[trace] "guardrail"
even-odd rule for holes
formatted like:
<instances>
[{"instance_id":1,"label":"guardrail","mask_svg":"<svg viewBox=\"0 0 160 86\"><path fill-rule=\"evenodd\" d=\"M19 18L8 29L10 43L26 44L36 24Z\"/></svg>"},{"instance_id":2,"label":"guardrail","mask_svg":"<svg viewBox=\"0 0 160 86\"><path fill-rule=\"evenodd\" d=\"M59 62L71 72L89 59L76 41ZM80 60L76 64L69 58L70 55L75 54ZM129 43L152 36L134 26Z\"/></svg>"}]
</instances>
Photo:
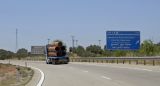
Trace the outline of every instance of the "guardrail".
<instances>
[{"instance_id":1,"label":"guardrail","mask_svg":"<svg viewBox=\"0 0 160 86\"><path fill-rule=\"evenodd\" d=\"M150 65L156 66L154 65L160 65L160 57L122 57L124 58L120 57L119 58L115 57L105 57L101 58L95 57L97 58L91 57L93 58L70 58L70 62L86 62L101 63L109 63L124 64L134 64L139 65L137 64Z\"/></svg>"}]
</instances>

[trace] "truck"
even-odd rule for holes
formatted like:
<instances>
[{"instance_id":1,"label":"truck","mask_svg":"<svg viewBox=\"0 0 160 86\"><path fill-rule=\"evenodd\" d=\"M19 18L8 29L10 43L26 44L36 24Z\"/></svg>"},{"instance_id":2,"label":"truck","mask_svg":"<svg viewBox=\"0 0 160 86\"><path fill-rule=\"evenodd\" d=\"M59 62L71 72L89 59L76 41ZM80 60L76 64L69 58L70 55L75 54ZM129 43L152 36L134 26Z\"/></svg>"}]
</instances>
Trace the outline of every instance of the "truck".
<instances>
[{"instance_id":1,"label":"truck","mask_svg":"<svg viewBox=\"0 0 160 86\"><path fill-rule=\"evenodd\" d=\"M67 54L66 47L62 41L56 40L54 41L53 42L49 44L49 42L46 46L46 50L45 48L46 54L46 64L60 64L61 63L68 64L69 60L69 58Z\"/></svg>"}]
</instances>

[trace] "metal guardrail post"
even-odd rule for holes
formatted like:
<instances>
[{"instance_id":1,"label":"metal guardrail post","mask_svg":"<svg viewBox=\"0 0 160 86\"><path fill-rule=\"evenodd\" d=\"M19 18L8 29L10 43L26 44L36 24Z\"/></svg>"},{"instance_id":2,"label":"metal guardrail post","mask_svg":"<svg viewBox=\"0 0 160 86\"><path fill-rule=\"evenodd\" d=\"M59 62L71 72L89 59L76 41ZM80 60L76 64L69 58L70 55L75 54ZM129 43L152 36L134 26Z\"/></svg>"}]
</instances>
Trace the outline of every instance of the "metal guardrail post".
<instances>
[{"instance_id":1,"label":"metal guardrail post","mask_svg":"<svg viewBox=\"0 0 160 86\"><path fill-rule=\"evenodd\" d=\"M138 60L136 60L136 65L138 65Z\"/></svg>"},{"instance_id":2,"label":"metal guardrail post","mask_svg":"<svg viewBox=\"0 0 160 86\"><path fill-rule=\"evenodd\" d=\"M125 60L123 60L123 65L125 62Z\"/></svg>"},{"instance_id":3,"label":"metal guardrail post","mask_svg":"<svg viewBox=\"0 0 160 86\"><path fill-rule=\"evenodd\" d=\"M114 60L112 60L111 63L114 63Z\"/></svg>"},{"instance_id":4,"label":"metal guardrail post","mask_svg":"<svg viewBox=\"0 0 160 86\"><path fill-rule=\"evenodd\" d=\"M155 60L153 60L153 66L155 66Z\"/></svg>"},{"instance_id":5,"label":"metal guardrail post","mask_svg":"<svg viewBox=\"0 0 160 86\"><path fill-rule=\"evenodd\" d=\"M103 64L103 59L101 61Z\"/></svg>"},{"instance_id":6,"label":"metal guardrail post","mask_svg":"<svg viewBox=\"0 0 160 86\"><path fill-rule=\"evenodd\" d=\"M117 58L117 60L117 65L119 62Z\"/></svg>"},{"instance_id":7,"label":"metal guardrail post","mask_svg":"<svg viewBox=\"0 0 160 86\"><path fill-rule=\"evenodd\" d=\"M131 60L129 60L129 64L131 64Z\"/></svg>"},{"instance_id":8,"label":"metal guardrail post","mask_svg":"<svg viewBox=\"0 0 160 86\"><path fill-rule=\"evenodd\" d=\"M146 65L146 60L144 60L144 65Z\"/></svg>"},{"instance_id":9,"label":"metal guardrail post","mask_svg":"<svg viewBox=\"0 0 160 86\"><path fill-rule=\"evenodd\" d=\"M108 60L106 58L106 63L108 63Z\"/></svg>"}]
</instances>

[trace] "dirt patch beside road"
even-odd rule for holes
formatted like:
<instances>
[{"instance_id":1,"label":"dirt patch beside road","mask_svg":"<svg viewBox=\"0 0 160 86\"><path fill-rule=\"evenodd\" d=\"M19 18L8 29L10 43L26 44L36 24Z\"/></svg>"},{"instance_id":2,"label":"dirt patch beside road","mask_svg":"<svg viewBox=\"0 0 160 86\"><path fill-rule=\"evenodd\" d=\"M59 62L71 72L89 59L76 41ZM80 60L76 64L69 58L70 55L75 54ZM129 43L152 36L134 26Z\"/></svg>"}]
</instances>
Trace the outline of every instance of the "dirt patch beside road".
<instances>
[{"instance_id":1,"label":"dirt patch beside road","mask_svg":"<svg viewBox=\"0 0 160 86\"><path fill-rule=\"evenodd\" d=\"M30 81L32 77L34 73L35 72L31 69L26 67L11 65L12 64L1 64L0 62L0 86L25 86L25 83L26 85L29 81L29 79Z\"/></svg>"}]
</instances>

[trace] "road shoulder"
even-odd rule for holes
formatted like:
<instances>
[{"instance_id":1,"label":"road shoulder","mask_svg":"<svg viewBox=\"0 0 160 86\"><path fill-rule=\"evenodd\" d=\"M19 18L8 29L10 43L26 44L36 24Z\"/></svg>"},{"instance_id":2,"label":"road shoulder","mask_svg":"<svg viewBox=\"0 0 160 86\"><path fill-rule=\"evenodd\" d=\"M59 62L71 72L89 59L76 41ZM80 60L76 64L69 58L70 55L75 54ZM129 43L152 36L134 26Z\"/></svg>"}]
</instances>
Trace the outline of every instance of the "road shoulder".
<instances>
[{"instance_id":1,"label":"road shoulder","mask_svg":"<svg viewBox=\"0 0 160 86\"><path fill-rule=\"evenodd\" d=\"M32 78L28 84L25 86L37 86L37 84L38 84L41 77L41 75L39 71L33 68L31 69L34 70L34 74Z\"/></svg>"}]
</instances>

